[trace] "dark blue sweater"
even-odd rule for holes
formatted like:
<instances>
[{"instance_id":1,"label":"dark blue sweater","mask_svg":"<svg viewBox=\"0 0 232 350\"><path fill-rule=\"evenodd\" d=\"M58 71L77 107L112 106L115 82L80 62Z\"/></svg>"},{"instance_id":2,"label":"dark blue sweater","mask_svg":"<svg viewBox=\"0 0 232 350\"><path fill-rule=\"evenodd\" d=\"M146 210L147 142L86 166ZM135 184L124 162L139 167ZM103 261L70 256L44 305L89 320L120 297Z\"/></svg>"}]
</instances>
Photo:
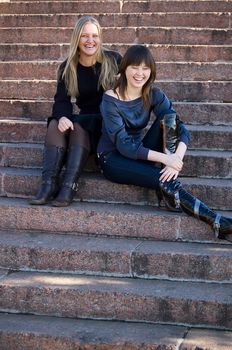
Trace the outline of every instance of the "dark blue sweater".
<instances>
[{"instance_id":1,"label":"dark blue sweater","mask_svg":"<svg viewBox=\"0 0 232 350\"><path fill-rule=\"evenodd\" d=\"M166 114L175 113L171 102L163 92L154 86L151 92L151 107L145 110L142 99L141 97L131 101L127 101L119 100L118 98L104 94L100 108L103 119L102 134L98 147L98 153L107 152L117 150L124 156L129 158L147 160L149 149L143 146L142 139L144 135L144 130L147 126L150 120L152 111L160 121ZM179 124L179 133L180 137L179 141L181 141L188 145L190 136L182 121Z\"/></svg>"}]
</instances>

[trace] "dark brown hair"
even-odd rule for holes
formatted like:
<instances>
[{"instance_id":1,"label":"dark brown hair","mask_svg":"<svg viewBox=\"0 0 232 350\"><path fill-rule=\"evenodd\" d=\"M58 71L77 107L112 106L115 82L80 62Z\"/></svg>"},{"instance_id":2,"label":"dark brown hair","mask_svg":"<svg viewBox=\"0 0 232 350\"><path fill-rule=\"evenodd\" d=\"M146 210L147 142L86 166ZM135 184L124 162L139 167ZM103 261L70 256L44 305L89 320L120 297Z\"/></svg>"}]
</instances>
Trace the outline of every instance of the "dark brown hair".
<instances>
[{"instance_id":1,"label":"dark brown hair","mask_svg":"<svg viewBox=\"0 0 232 350\"><path fill-rule=\"evenodd\" d=\"M149 49L143 45L132 45L126 52L123 57L120 65L119 70L120 76L116 83L114 91L118 88L120 94L125 100L125 94L127 86L127 81L125 72L128 66L132 65L137 66L143 63L152 70L149 78L142 88L142 97L144 104L145 108L149 108L151 103L150 100L150 92L151 86L155 80L156 76L156 64L154 59Z\"/></svg>"}]
</instances>

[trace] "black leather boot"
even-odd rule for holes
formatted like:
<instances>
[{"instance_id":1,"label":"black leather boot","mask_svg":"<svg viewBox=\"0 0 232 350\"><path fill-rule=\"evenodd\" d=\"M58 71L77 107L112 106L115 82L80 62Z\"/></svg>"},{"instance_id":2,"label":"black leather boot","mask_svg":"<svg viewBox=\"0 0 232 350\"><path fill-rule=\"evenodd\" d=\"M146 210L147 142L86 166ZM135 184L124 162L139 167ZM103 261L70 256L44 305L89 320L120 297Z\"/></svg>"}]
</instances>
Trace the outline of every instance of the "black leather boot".
<instances>
[{"instance_id":1,"label":"black leather boot","mask_svg":"<svg viewBox=\"0 0 232 350\"><path fill-rule=\"evenodd\" d=\"M175 153L176 149L178 145L179 131L179 121L178 117L175 113L171 113L173 114L164 115L164 117L160 122L161 126L163 130L163 152L167 154L174 153Z\"/></svg>"},{"instance_id":2,"label":"black leather boot","mask_svg":"<svg viewBox=\"0 0 232 350\"><path fill-rule=\"evenodd\" d=\"M181 208L185 212L190 215L195 217L209 224L213 229L215 233L215 237L221 239L225 239L226 235L232 234L232 218L224 217L217 213L212 210L201 201L188 192L184 189L179 181L173 181L166 182L160 182L160 188L162 192L164 200L168 206L170 210L175 209Z\"/></svg>"},{"instance_id":3,"label":"black leather boot","mask_svg":"<svg viewBox=\"0 0 232 350\"><path fill-rule=\"evenodd\" d=\"M65 154L65 148L52 145L45 145L44 148L43 159L42 182L40 189L35 198L28 202L33 205L42 205L46 204L54 198L57 193L58 189L59 175L62 167Z\"/></svg>"},{"instance_id":4,"label":"black leather boot","mask_svg":"<svg viewBox=\"0 0 232 350\"><path fill-rule=\"evenodd\" d=\"M63 180L61 189L57 197L52 203L53 206L61 207L68 206L72 202L74 195L78 188L77 181L80 176L83 169L88 158L89 152L88 150L78 145L73 145L69 148L67 156L66 167Z\"/></svg>"}]
</instances>

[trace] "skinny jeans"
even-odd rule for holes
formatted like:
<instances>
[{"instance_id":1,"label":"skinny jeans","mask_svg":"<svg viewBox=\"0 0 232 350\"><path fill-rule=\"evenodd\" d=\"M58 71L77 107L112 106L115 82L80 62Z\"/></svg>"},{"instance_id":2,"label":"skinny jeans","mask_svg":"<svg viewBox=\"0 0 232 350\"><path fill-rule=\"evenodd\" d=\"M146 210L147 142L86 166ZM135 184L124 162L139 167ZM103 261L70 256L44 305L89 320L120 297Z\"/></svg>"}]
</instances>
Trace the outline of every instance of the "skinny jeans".
<instances>
[{"instance_id":1,"label":"skinny jeans","mask_svg":"<svg viewBox=\"0 0 232 350\"><path fill-rule=\"evenodd\" d=\"M124 184L134 185L157 190L159 189L159 180L161 168L160 164L145 160L133 159L125 157L116 150L109 152L104 152L98 155L101 168L104 175L107 179L113 182ZM163 152L162 130L161 129L159 120L156 120L152 125L143 139L142 142L144 146L154 151Z\"/></svg>"}]
</instances>

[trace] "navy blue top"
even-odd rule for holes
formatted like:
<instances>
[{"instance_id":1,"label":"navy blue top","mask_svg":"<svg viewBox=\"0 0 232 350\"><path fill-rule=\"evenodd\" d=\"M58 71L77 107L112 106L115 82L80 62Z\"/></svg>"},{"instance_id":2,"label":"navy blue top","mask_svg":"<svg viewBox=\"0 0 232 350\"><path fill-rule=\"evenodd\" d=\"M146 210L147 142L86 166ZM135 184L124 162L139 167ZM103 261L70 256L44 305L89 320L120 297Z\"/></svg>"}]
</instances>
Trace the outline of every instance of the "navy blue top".
<instances>
[{"instance_id":1,"label":"navy blue top","mask_svg":"<svg viewBox=\"0 0 232 350\"><path fill-rule=\"evenodd\" d=\"M142 140L144 136L144 129L148 124L150 120L152 110L156 116L160 121L167 114L175 113L171 102L165 94L157 87L153 86L151 92L151 105L149 109L145 109L143 102L141 97L130 101L124 101L104 93L100 108L103 119L102 134L98 146L98 153L105 153L117 150L124 156L129 158L147 160L149 149L143 146ZM189 133L182 122L179 123L179 141L181 141L188 145L190 138Z\"/></svg>"},{"instance_id":2,"label":"navy blue top","mask_svg":"<svg viewBox=\"0 0 232 350\"><path fill-rule=\"evenodd\" d=\"M101 112L99 108L104 90L103 90L102 86L98 87L98 83L101 70L101 63L97 62L94 66L87 67L82 65L78 62L77 69L77 75L79 94L76 99L76 104L80 110L80 114L96 114ZM66 60L59 66L59 78L57 82L57 87L56 92L54 98L54 102L52 110L52 117L59 119L64 116L71 119L73 111L73 106L70 95L68 95L64 80L62 78L62 74L66 64ZM121 60L121 55L115 51L108 50L104 51L106 55L115 59L117 64L119 65Z\"/></svg>"}]
</instances>

